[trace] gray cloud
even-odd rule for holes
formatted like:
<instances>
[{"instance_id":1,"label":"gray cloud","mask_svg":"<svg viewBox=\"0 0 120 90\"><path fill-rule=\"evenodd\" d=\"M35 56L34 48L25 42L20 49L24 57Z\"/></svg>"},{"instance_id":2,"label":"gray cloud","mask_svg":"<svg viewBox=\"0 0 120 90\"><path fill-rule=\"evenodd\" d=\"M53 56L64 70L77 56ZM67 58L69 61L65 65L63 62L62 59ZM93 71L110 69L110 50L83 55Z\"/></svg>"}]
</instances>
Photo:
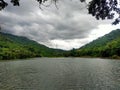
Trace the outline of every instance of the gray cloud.
<instances>
[{"instance_id":1,"label":"gray cloud","mask_svg":"<svg viewBox=\"0 0 120 90\"><path fill-rule=\"evenodd\" d=\"M79 2L79 0L73 0L75 1L69 0L62 0L58 2L58 5L59 9L58 9L53 5L49 7L42 7L43 9L43 11L39 9L38 4L38 3L33 0L21 0L21 6L19 7L12 7L11 3L4 11L1 11L0 16L0 23L4 24L3 25L4 32L6 32L21 36L25 36L29 38L37 41L48 45L49 46L48 42L52 40L60 39L61 40L69 40L71 41L75 39L81 39L88 38L89 35L91 31L99 25L99 22L94 18L91 16L87 14L86 5ZM81 43L79 42L81 44L82 44L83 40Z\"/></svg>"}]
</instances>

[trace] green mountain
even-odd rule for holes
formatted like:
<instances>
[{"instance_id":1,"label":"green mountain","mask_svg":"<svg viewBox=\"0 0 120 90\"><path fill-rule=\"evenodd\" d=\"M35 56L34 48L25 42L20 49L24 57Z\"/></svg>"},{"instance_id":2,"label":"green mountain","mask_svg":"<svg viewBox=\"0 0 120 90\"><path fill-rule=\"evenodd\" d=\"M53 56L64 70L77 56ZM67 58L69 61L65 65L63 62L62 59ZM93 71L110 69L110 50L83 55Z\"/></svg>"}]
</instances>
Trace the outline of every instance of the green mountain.
<instances>
[{"instance_id":1,"label":"green mountain","mask_svg":"<svg viewBox=\"0 0 120 90\"><path fill-rule=\"evenodd\" d=\"M92 42L89 43L78 49L74 49L70 51L64 51L62 50L49 48L36 42L25 37L17 36L5 33L0 33L0 60L3 59L7 60L8 59L16 59L20 58L20 59L24 58L39 57L70 57L68 56L77 57L99 57L120 58L120 29L116 29L118 30L114 30L108 34L104 35L104 36L92 41Z\"/></svg>"},{"instance_id":2,"label":"green mountain","mask_svg":"<svg viewBox=\"0 0 120 90\"><path fill-rule=\"evenodd\" d=\"M57 49L52 49L38 43L25 37L17 36L5 33L0 32L0 60L3 59L16 59L20 58L20 59L24 58L39 57L57 57L64 56L62 55L66 52L65 51Z\"/></svg>"},{"instance_id":3,"label":"green mountain","mask_svg":"<svg viewBox=\"0 0 120 90\"><path fill-rule=\"evenodd\" d=\"M70 52L74 55L72 56L84 56L99 57L106 57L115 58L119 58L120 56L120 29L116 29L118 30L114 30L108 34L104 35L104 36L97 39L85 45L79 49L75 50L73 50Z\"/></svg>"}]
</instances>

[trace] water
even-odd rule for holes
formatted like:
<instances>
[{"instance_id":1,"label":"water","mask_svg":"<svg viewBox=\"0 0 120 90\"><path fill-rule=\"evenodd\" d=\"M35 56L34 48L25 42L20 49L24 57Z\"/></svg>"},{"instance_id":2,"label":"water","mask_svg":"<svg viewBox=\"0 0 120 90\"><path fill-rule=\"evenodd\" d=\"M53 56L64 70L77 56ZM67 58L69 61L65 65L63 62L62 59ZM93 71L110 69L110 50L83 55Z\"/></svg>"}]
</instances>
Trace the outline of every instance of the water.
<instances>
[{"instance_id":1,"label":"water","mask_svg":"<svg viewBox=\"0 0 120 90\"><path fill-rule=\"evenodd\" d=\"M38 58L34 59L27 60L9 61L1 61L0 64L0 90L120 90L120 60L113 60L95 59L75 58L49 58Z\"/></svg>"}]
</instances>

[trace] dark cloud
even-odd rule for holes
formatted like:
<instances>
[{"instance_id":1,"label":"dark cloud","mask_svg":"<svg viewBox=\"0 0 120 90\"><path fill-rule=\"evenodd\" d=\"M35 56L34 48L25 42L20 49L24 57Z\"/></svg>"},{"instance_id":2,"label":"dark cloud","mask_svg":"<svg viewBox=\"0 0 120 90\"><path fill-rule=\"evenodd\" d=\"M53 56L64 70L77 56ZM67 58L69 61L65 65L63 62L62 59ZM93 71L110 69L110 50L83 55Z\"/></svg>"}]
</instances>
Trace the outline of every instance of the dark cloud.
<instances>
[{"instance_id":1,"label":"dark cloud","mask_svg":"<svg viewBox=\"0 0 120 90\"><path fill-rule=\"evenodd\" d=\"M38 3L33 0L21 0L21 6L19 7L13 7L10 3L9 6L3 11L1 11L0 16L0 23L2 23L3 24L4 32L6 32L21 36L25 36L29 38L45 44L49 46L52 40L62 40L68 42L69 40L69 42L76 39L83 39L88 38L89 35L92 30L92 29L97 28L97 25L99 25L98 21L97 21L91 16L87 14L86 5L79 2L79 0L73 0L75 1L69 0L61 0L57 3L59 8L58 10L54 5L46 8L42 6L43 10L43 11L39 9L38 4ZM83 40L80 44L80 41L79 44L83 45Z\"/></svg>"}]
</instances>

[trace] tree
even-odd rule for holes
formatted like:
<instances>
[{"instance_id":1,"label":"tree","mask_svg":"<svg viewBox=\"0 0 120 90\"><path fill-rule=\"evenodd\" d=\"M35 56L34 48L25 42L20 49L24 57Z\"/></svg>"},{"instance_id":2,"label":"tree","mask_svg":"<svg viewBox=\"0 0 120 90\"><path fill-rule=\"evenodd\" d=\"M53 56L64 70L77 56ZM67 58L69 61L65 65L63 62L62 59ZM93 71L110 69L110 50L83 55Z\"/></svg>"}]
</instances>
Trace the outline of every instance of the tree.
<instances>
[{"instance_id":1,"label":"tree","mask_svg":"<svg viewBox=\"0 0 120 90\"><path fill-rule=\"evenodd\" d=\"M117 19L116 17L115 20L112 24L116 25L117 24L120 22L120 9L118 0L91 0L88 4L88 10L89 14L90 14L96 18L97 20L102 19L102 20L109 19L113 19L114 17L114 16L118 15ZM8 3L6 1L2 0L0 0L0 10L5 9L3 8L7 7ZM42 5L48 1L54 2L56 6L56 2L60 0L35 0L41 5ZM20 6L19 1L21 0L10 0L14 7L15 6ZM81 2L85 2L87 0L80 0Z\"/></svg>"}]
</instances>

